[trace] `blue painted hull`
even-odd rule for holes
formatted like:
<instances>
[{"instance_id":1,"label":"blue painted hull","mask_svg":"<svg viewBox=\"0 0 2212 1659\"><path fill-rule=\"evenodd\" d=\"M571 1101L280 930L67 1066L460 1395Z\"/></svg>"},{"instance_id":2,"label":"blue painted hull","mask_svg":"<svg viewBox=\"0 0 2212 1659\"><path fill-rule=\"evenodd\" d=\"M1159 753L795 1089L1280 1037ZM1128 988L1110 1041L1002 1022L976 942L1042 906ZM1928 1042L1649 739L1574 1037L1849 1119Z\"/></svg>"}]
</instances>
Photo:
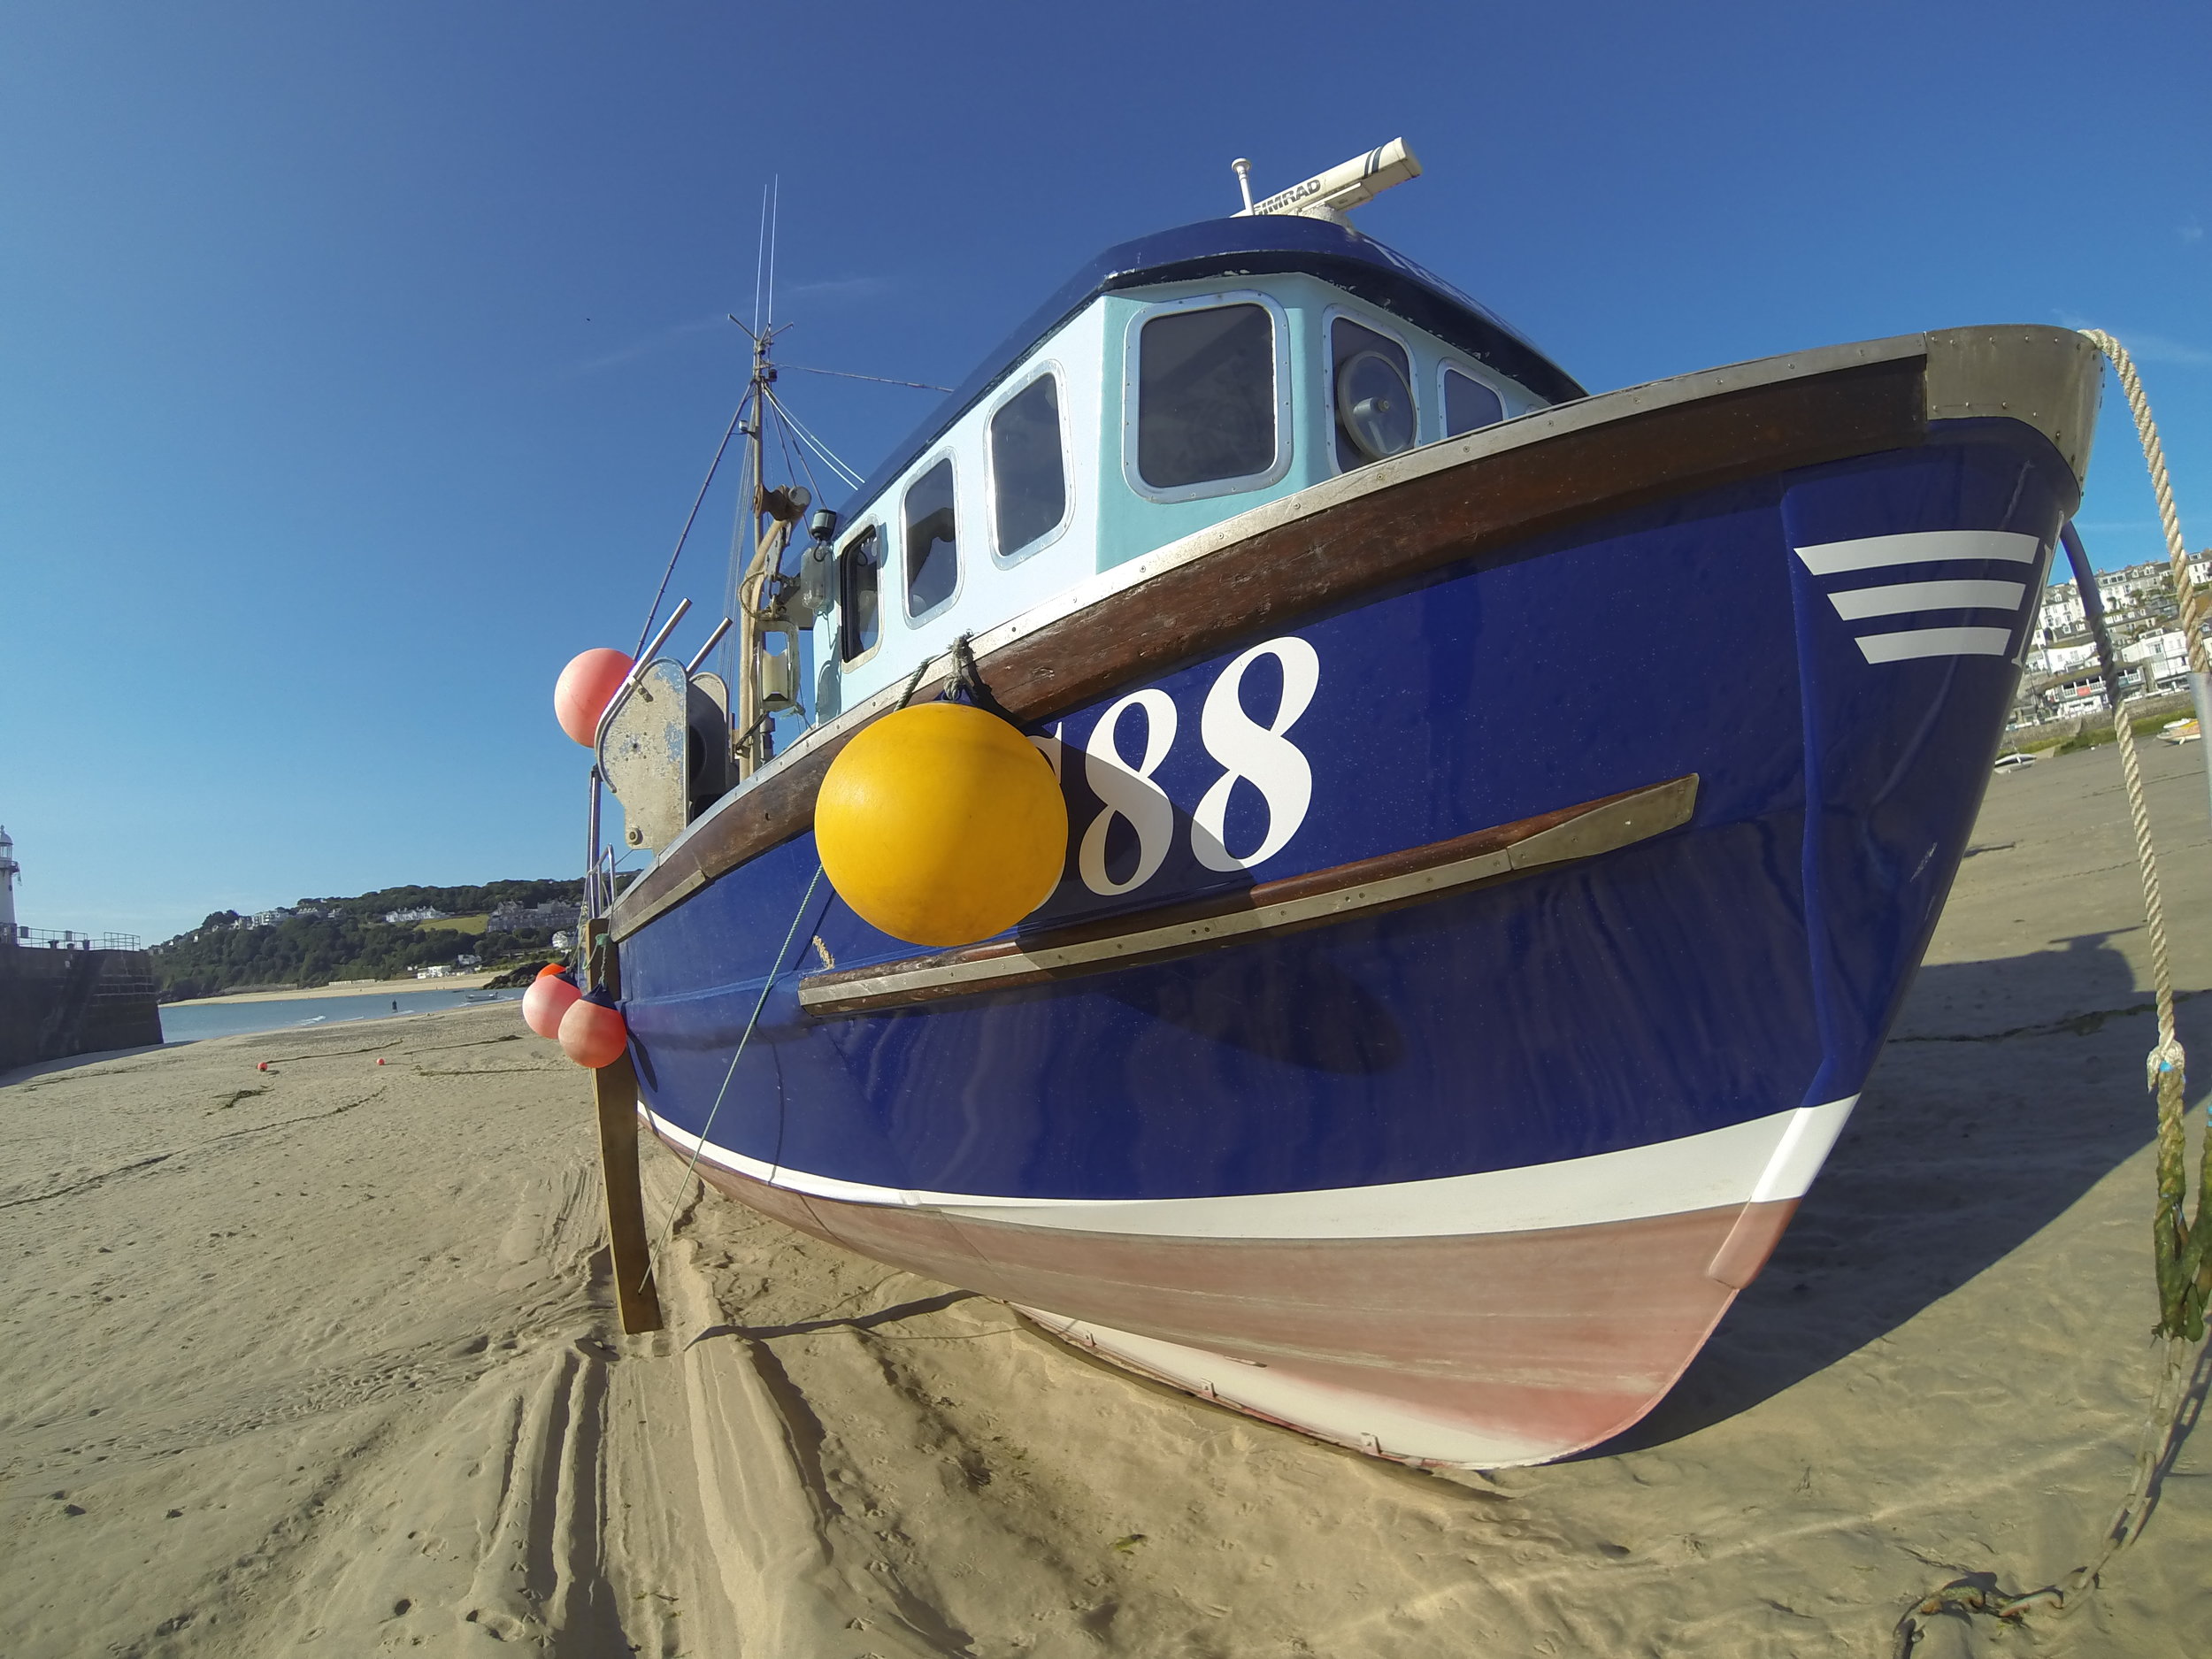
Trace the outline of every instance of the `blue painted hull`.
<instances>
[{"instance_id":1,"label":"blue painted hull","mask_svg":"<svg viewBox=\"0 0 2212 1659\"><path fill-rule=\"evenodd\" d=\"M1691 773L1700 780L1694 818L1680 830L1586 862L1389 913L1122 971L852 1018L816 1019L797 1004L801 974L912 956L818 887L781 963L772 963L817 867L805 835L729 872L624 941L625 1005L646 1102L663 1125L789 1182L885 1193L1102 1202L1207 1198L1438 1180L1650 1147L1856 1094L1926 946L1990 773L2045 561L2078 486L2055 450L2014 421L1934 424L1924 446L1759 479L1577 527L1252 636L1303 640L1318 668L1314 697L1283 733L1310 772L1310 798L1282 849L1247 872L1208 869L1192 830L1225 769L1201 739L1207 702L1241 647L1071 710L1035 730L1060 740L1073 843L1105 815L1101 868L1087 886L1071 845L1069 878L1024 932L1132 912L1439 841ZM1833 594L1898 572L1822 575L1797 549L1962 530L2032 539L2032 563L1922 562L1911 580L2014 578L2025 592L2008 620L1985 610L1847 621ZM1111 706L1148 688L1172 702L1177 735L1150 775L1175 807L1174 833L1156 869L1125 891L1141 845L1088 784L1082 756ZM1232 849L1263 844L1283 804L1247 782L1229 787L1219 840ZM1869 632L1952 627L1984 637L1973 650L1873 661ZM1242 676L1241 706L1255 725L1280 724L1281 656L1261 657ZM734 1071L730 1060L772 965L780 973ZM1124 714L1120 752L1134 758L1147 720Z\"/></svg>"}]
</instances>

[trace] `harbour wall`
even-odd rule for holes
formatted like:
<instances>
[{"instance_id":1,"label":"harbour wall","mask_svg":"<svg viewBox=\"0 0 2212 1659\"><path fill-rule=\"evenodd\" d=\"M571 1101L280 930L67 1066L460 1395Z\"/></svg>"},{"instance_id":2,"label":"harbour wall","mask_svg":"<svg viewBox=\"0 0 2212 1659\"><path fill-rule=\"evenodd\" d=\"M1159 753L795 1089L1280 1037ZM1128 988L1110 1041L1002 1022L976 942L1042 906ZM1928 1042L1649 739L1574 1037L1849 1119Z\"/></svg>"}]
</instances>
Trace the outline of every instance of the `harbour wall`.
<instances>
[{"instance_id":1,"label":"harbour wall","mask_svg":"<svg viewBox=\"0 0 2212 1659\"><path fill-rule=\"evenodd\" d=\"M141 950L42 948L0 941L0 1071L78 1054L157 1044L164 1041L150 955Z\"/></svg>"}]
</instances>

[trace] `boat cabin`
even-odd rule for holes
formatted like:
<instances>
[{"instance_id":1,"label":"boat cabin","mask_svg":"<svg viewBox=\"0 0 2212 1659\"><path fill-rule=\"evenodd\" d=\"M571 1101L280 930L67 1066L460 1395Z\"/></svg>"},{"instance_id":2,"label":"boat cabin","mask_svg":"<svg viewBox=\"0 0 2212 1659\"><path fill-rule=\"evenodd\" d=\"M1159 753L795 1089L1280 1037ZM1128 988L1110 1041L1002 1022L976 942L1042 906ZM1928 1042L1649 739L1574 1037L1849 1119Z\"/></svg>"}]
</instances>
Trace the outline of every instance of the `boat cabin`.
<instances>
[{"instance_id":1,"label":"boat cabin","mask_svg":"<svg viewBox=\"0 0 2212 1659\"><path fill-rule=\"evenodd\" d=\"M1377 461L1586 394L1578 384L1484 307L1385 246L1330 219L1263 214L1194 224L1110 250L1064 287L864 484L836 523L799 555L817 595L809 719L817 723L901 680L964 634L981 633L1119 565L1262 504Z\"/></svg>"}]
</instances>

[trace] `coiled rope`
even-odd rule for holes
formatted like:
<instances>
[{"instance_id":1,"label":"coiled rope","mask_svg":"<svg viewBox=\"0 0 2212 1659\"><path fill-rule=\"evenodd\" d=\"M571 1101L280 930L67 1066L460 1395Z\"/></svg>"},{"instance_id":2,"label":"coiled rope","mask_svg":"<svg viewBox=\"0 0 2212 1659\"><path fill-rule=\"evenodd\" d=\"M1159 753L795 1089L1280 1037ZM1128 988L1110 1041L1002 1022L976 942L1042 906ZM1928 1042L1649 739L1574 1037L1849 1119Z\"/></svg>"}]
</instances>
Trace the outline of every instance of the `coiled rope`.
<instances>
[{"instance_id":1,"label":"coiled rope","mask_svg":"<svg viewBox=\"0 0 2212 1659\"><path fill-rule=\"evenodd\" d=\"M2089 1561L2055 1585L2017 1594L2001 1592L1986 1573L1957 1579L1916 1604L1896 1625L1895 1659L1909 1659L1925 1618L1955 1611L2016 1621L2039 1611L2062 1615L2085 1602L2110 1559L2140 1536L2151 1511L2156 1486L2179 1448L2183 1416L2205 1366L2203 1354L2192 1355L2205 1336L2208 1295L2212 1294L2212 1132L2206 1134L2199 1168L2194 1213L2187 1217L2185 1055L2177 1032L2162 895L2129 704L2121 695L2108 650L2101 653L2142 883L2156 1013L2156 1043L2147 1057L2147 1082L2157 1102L2156 1200L2154 1213L2154 1259L2160 1311L2154 1332L2162 1363L2139 1442L2131 1485ZM2082 334L2110 360L2128 400L2159 508L2200 716L2203 712L2208 653L2201 633L2208 598L2192 580L2160 435L2131 357L2116 339L2101 330ZM2078 575L2086 592L2094 580L2085 557L2077 555ZM2070 556L2080 547L2069 534Z\"/></svg>"}]
</instances>

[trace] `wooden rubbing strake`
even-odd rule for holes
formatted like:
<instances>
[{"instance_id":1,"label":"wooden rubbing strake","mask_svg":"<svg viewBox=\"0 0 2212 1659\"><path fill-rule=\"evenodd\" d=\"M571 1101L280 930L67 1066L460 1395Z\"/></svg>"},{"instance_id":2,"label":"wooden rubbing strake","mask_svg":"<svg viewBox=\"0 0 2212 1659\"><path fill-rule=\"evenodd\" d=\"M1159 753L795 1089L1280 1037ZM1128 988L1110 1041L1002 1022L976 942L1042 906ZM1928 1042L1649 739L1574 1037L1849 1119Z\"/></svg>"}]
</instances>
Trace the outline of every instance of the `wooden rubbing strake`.
<instances>
[{"instance_id":1,"label":"wooden rubbing strake","mask_svg":"<svg viewBox=\"0 0 2212 1659\"><path fill-rule=\"evenodd\" d=\"M1452 839L1259 885L1237 894L1041 933L1028 941L1002 941L882 964L812 975L800 980L801 1007L821 1018L849 1017L1160 961L1250 936L1271 935L1409 906L1534 868L1575 861L1638 842L1689 821L1699 780L1691 775Z\"/></svg>"},{"instance_id":2,"label":"wooden rubbing strake","mask_svg":"<svg viewBox=\"0 0 2212 1659\"><path fill-rule=\"evenodd\" d=\"M1529 538L1738 479L1920 443L1924 439L1924 357L1913 354L1643 411L1626 395L1618 417L1379 488L1358 500L1273 526L1102 599L979 656L992 693L1019 722L1046 719L1109 692L1371 591L1463 561L1509 552ZM719 804L626 891L612 910L613 935L624 939L716 879L810 828L815 795L833 758L870 718L824 726L785 767ZM932 697L942 680L926 680L918 695Z\"/></svg>"}]
</instances>

